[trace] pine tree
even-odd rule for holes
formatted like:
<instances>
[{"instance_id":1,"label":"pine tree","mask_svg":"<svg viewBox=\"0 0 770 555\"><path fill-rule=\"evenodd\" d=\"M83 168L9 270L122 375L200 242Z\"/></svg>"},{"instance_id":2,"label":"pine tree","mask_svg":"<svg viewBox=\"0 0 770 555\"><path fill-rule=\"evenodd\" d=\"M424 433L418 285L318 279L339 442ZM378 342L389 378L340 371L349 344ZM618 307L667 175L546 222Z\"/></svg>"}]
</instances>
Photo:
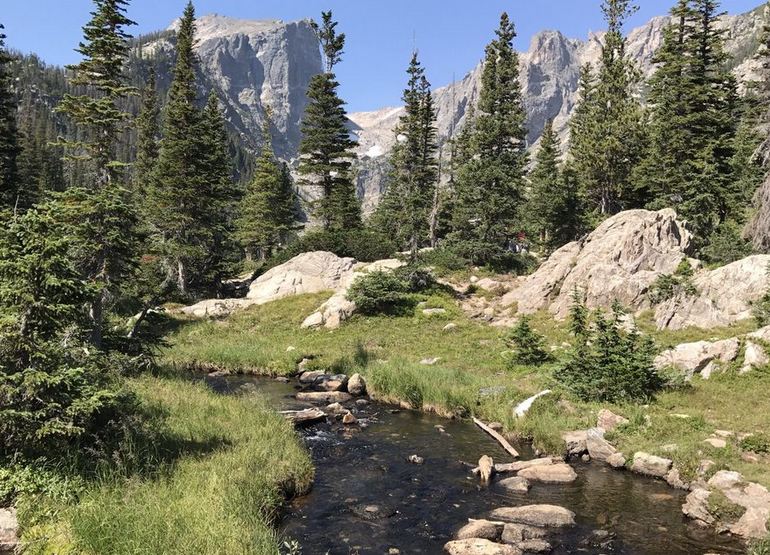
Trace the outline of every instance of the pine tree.
<instances>
[{"instance_id":1,"label":"pine tree","mask_svg":"<svg viewBox=\"0 0 770 555\"><path fill-rule=\"evenodd\" d=\"M177 57L165 112L160 151L148 197L148 205L151 222L160 239L160 250L165 261L167 272L175 277L179 293L187 295L190 266L205 256L199 236L202 231L197 227L202 209L201 202L206 185L199 170L202 156L198 131L201 125L201 114L196 106L197 96L195 78L197 59L194 53L195 13L193 5L190 1L186 7L177 32Z\"/></svg>"},{"instance_id":2,"label":"pine tree","mask_svg":"<svg viewBox=\"0 0 770 555\"><path fill-rule=\"evenodd\" d=\"M247 259L259 258L264 259L271 255L275 249L286 243L288 235L292 228L295 217L295 196L288 168L277 160L272 145L270 128L271 120L269 112L265 119L263 130L263 141L261 153L256 162L253 177L247 189L241 205L241 210L237 225L237 238L246 253Z\"/></svg>"},{"instance_id":3,"label":"pine tree","mask_svg":"<svg viewBox=\"0 0 770 555\"><path fill-rule=\"evenodd\" d=\"M391 170L388 188L375 216L380 228L384 230L402 246L410 250L412 261L416 258L419 247L428 239L430 228L430 209L437 191L438 169L436 154L438 149L435 124L436 116L429 84L415 52L412 56L407 72L409 80L402 97L405 109L395 129L396 141L390 160Z\"/></svg>"},{"instance_id":4,"label":"pine tree","mask_svg":"<svg viewBox=\"0 0 770 555\"><path fill-rule=\"evenodd\" d=\"M81 131L81 140L67 140L63 142L70 159L85 162L90 166L92 179L65 192L64 205L68 208L64 224L73 235L73 252L83 273L94 286L94 297L90 304L91 342L101 348L105 313L109 301L132 273L136 262L137 233L136 229L137 219L131 197L121 183L122 165L115 160L119 136L130 117L120 106L136 91L125 83L124 66L128 57L130 36L123 29L135 23L124 15L127 2L123 0L94 0L95 8L91 19L84 28L84 39L77 51L84 57L80 63L68 68L72 73L71 84L85 90L88 94L77 95L67 94L56 109L72 118Z\"/></svg>"},{"instance_id":5,"label":"pine tree","mask_svg":"<svg viewBox=\"0 0 770 555\"><path fill-rule=\"evenodd\" d=\"M159 155L160 127L160 107L157 94L155 72L151 70L149 78L141 93L141 108L136 123L137 130L136 149L136 156L133 166L132 180L134 191L140 195L146 191Z\"/></svg>"},{"instance_id":6,"label":"pine tree","mask_svg":"<svg viewBox=\"0 0 770 555\"><path fill-rule=\"evenodd\" d=\"M359 227L361 223L361 212L352 175L351 160L354 156L352 148L356 145L348 130L344 102L339 98L337 90L339 85L333 72L334 67L341 59L346 35L336 33L337 22L333 21L331 11L322 13L322 24L312 23L320 42L325 61L325 72L314 76L310 82L307 93L309 101L301 125L302 138L299 149L300 155L299 173L303 176L303 183L318 190L318 198L313 204L313 215L322 223L324 230L339 230Z\"/></svg>"},{"instance_id":7,"label":"pine tree","mask_svg":"<svg viewBox=\"0 0 770 555\"><path fill-rule=\"evenodd\" d=\"M735 79L726 67L727 56L724 51L724 31L718 27L718 3L713 0L680 0L671 11L674 21L665 31L663 44L655 59L659 67L650 82L651 127L650 146L642 175L647 176L647 186L653 196L650 206L673 205L690 221L699 240L704 243L717 227L734 213L740 202L741 194L732 174L731 164L735 153L735 140L738 102Z\"/></svg>"},{"instance_id":8,"label":"pine tree","mask_svg":"<svg viewBox=\"0 0 770 555\"><path fill-rule=\"evenodd\" d=\"M540 144L536 157L535 165L529 175L530 183L530 190L527 205L528 219L531 223L541 245L547 245L553 236L553 231L560 223L554 219L555 200L559 193L559 188L561 184L558 161L559 151L559 140L554 131L552 120L548 120L541 135Z\"/></svg>"},{"instance_id":9,"label":"pine tree","mask_svg":"<svg viewBox=\"0 0 770 555\"><path fill-rule=\"evenodd\" d=\"M14 59L6 49L4 41L6 37L2 31L4 27L0 23L0 208L14 209L20 202L23 207L27 206L25 199L20 197L20 191L21 185L18 180L17 163L17 158L19 154L19 143L17 130L16 117L17 108L15 94L12 88L12 81L9 66Z\"/></svg>"},{"instance_id":10,"label":"pine tree","mask_svg":"<svg viewBox=\"0 0 770 555\"><path fill-rule=\"evenodd\" d=\"M455 208L453 216L454 240L471 244L478 262L496 252L506 249L509 241L517 231L518 215L524 195L524 174L527 161L525 115L519 78L518 56L511 44L516 35L507 13L502 13L496 39L487 46L482 76L480 97L475 117L462 140L459 156L462 161L457 175Z\"/></svg>"},{"instance_id":11,"label":"pine tree","mask_svg":"<svg viewBox=\"0 0 770 555\"><path fill-rule=\"evenodd\" d=\"M622 26L636 10L629 0L603 0L602 9L608 28L602 47L602 55L598 70L595 74L590 67L582 68L580 101L571 128L570 154L582 186L600 214L613 214L634 204L632 174L639 160L643 142L643 123L641 107L634 94L640 75L626 52L626 39L623 34Z\"/></svg>"},{"instance_id":12,"label":"pine tree","mask_svg":"<svg viewBox=\"0 0 770 555\"><path fill-rule=\"evenodd\" d=\"M207 284L212 284L218 289L228 270L228 265L237 259L237 252L234 231L237 204L239 196L232 179L232 167L229 154L225 122L216 92L212 89L201 117L199 137L201 157L199 161L199 177L203 179L204 187L199 200L201 208L200 218L197 225L200 232L206 234L202 239L206 254L200 274Z\"/></svg>"}]
</instances>

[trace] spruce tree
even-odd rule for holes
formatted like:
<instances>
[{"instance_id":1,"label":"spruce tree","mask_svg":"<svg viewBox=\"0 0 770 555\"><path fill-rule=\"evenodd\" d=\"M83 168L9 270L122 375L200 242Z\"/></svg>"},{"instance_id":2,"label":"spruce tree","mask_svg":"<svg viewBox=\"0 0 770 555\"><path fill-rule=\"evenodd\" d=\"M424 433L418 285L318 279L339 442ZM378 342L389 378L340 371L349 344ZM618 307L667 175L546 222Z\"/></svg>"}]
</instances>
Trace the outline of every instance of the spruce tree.
<instances>
[{"instance_id":1,"label":"spruce tree","mask_svg":"<svg viewBox=\"0 0 770 555\"><path fill-rule=\"evenodd\" d=\"M455 208L453 216L454 240L466 243L477 262L486 262L507 248L509 240L519 231L519 214L524 194L524 172L527 165L525 115L519 78L518 56L511 44L516 35L507 13L502 13L496 34L497 38L487 46L482 76L480 97L476 114L462 141L460 157L462 161L457 175Z\"/></svg>"},{"instance_id":2,"label":"spruce tree","mask_svg":"<svg viewBox=\"0 0 770 555\"><path fill-rule=\"evenodd\" d=\"M591 68L584 68L581 75L581 96L571 128L570 154L582 186L597 211L602 215L613 214L635 204L632 176L639 159L643 144L643 123L641 107L634 93L639 81L639 73L626 51L626 39L623 33L623 25L636 9L629 0L603 0L602 11L608 27L602 46L602 54L598 69L595 73Z\"/></svg>"},{"instance_id":3,"label":"spruce tree","mask_svg":"<svg viewBox=\"0 0 770 555\"><path fill-rule=\"evenodd\" d=\"M295 196L288 168L277 160L273 149L270 130L271 120L269 112L265 118L262 135L263 139L262 150L256 161L253 177L247 189L240 206L240 215L237 221L237 237L248 259L258 258L265 259L286 242L293 225L295 217Z\"/></svg>"},{"instance_id":4,"label":"spruce tree","mask_svg":"<svg viewBox=\"0 0 770 555\"><path fill-rule=\"evenodd\" d=\"M5 28L0 24L0 208L7 208L14 209L21 203L23 207L27 205L24 198L20 198L19 190L21 186L18 180L17 169L17 157L19 153L19 145L16 120L17 110L15 94L12 88L12 80L9 66L14 59L6 49L4 41L7 36L1 31Z\"/></svg>"},{"instance_id":5,"label":"spruce tree","mask_svg":"<svg viewBox=\"0 0 770 555\"><path fill-rule=\"evenodd\" d=\"M137 132L136 145L136 156L133 166L132 180L134 191L141 195L148 189L150 180L159 154L160 128L160 106L157 93L155 72L151 70L149 78L141 93L141 108L136 123Z\"/></svg>"},{"instance_id":6,"label":"spruce tree","mask_svg":"<svg viewBox=\"0 0 770 555\"><path fill-rule=\"evenodd\" d=\"M419 247L428 239L430 228L430 210L437 192L438 168L436 153L438 149L435 124L436 118L430 87L415 51L407 71L410 79L402 97L405 109L395 129L396 141L390 160L391 170L388 187L375 218L383 229L403 247L410 251L412 260L416 258Z\"/></svg>"},{"instance_id":7,"label":"spruce tree","mask_svg":"<svg viewBox=\"0 0 770 555\"><path fill-rule=\"evenodd\" d=\"M647 176L647 185L653 196L650 206L674 205L691 223L698 239L703 244L720 224L733 215L740 204L741 193L732 173L731 165L735 154L735 140L738 102L736 80L726 67L727 58L724 48L724 32L718 26L718 3L713 0L680 0L672 11L674 21L665 31L663 44L655 59L659 67L650 82L651 129L649 150L642 175Z\"/></svg>"},{"instance_id":8,"label":"spruce tree","mask_svg":"<svg viewBox=\"0 0 770 555\"><path fill-rule=\"evenodd\" d=\"M339 85L333 72L334 67L341 60L346 35L336 33L337 22L333 21L331 12L322 12L321 26L314 22L313 27L320 41L325 63L325 71L312 78L307 91L308 103L301 124L302 139L300 145L300 157L299 172L303 177L303 183L317 190L318 199L312 205L313 216L320 221L325 230L340 230L359 227L361 223L361 211L352 174L352 149L355 145L347 127L347 119L343 101L339 98L337 90Z\"/></svg>"},{"instance_id":9,"label":"spruce tree","mask_svg":"<svg viewBox=\"0 0 770 555\"><path fill-rule=\"evenodd\" d=\"M536 155L535 165L529 175L530 183L529 199L527 205L528 217L541 245L547 245L553 236L553 230L560 223L554 220L555 197L559 194L560 174L558 163L559 149L559 141L553 129L553 121L548 119L541 135L539 149Z\"/></svg>"},{"instance_id":10,"label":"spruce tree","mask_svg":"<svg viewBox=\"0 0 770 555\"><path fill-rule=\"evenodd\" d=\"M119 137L130 116L121 107L135 91L127 85L123 70L128 57L130 37L123 28L135 24L125 16L126 0L94 0L95 8L91 19L84 28L84 39L77 50L84 58L81 62L68 68L72 73L71 84L84 90L85 94L66 94L57 109L71 118L80 130L80 140L63 141L69 160L88 163L91 179L65 192L64 204L67 208L64 224L73 236L73 253L83 274L93 284L94 296L90 304L91 342L101 348L105 314L109 302L132 273L136 262L137 233L136 228L137 218L131 197L122 183L122 164L115 160Z\"/></svg>"},{"instance_id":11,"label":"spruce tree","mask_svg":"<svg viewBox=\"0 0 770 555\"><path fill-rule=\"evenodd\" d=\"M151 223L160 239L160 251L165 261L167 272L175 278L179 292L185 296L188 292L190 266L206 255L199 238L203 231L198 226L202 210L201 201L206 185L200 171L201 157L199 132L201 124L201 114L196 105L197 97L195 74L197 58L194 52L195 10L190 1L184 11L176 36L177 57L165 112L161 145L150 192L148 205Z\"/></svg>"}]
</instances>

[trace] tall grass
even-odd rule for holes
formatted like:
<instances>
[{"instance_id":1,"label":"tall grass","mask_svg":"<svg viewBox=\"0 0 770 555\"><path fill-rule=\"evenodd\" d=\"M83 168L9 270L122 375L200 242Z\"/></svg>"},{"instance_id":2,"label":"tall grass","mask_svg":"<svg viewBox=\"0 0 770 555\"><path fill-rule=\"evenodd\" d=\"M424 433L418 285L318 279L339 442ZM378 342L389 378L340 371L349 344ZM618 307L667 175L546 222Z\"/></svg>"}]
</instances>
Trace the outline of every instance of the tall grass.
<instances>
[{"instance_id":1,"label":"tall grass","mask_svg":"<svg viewBox=\"0 0 770 555\"><path fill-rule=\"evenodd\" d=\"M31 553L66 552L65 547L75 552L107 554L278 554L279 539L272 527L286 497L308 489L314 475L310 458L292 429L283 418L268 407L265 400L257 396L225 397L206 390L204 386L170 379L143 378L133 383L144 402L161 406L166 411L165 432L189 445L188 451L180 453L177 460L164 464L149 476L127 476L117 472L107 473L86 490L75 505L56 509L57 522L45 521L51 508L30 507L25 518L34 524L25 536Z\"/></svg>"}]
</instances>

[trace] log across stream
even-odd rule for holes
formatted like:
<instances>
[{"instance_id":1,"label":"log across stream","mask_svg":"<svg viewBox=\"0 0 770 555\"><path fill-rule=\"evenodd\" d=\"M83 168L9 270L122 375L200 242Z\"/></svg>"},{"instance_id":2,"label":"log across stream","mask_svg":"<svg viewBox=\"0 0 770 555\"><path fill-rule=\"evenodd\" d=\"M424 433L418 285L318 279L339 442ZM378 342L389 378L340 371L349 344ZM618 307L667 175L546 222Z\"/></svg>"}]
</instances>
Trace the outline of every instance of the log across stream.
<instances>
[{"instance_id":1,"label":"log across stream","mask_svg":"<svg viewBox=\"0 0 770 555\"><path fill-rule=\"evenodd\" d=\"M702 555L708 553L746 553L741 541L694 525L680 513L685 494L661 482L614 470L605 465L586 463L572 464L579 477L573 483L553 485L534 483L528 493L509 493L495 483L483 487L465 462L476 462L483 453L493 456L497 462L508 462L512 459L495 440L469 421L448 421L435 416L372 403L356 409L357 424L347 427L336 421L320 421L301 430L314 461L317 476L311 493L292 502L281 524L281 532L299 542L303 555L396 554L441 554L444 546L469 519L485 518L495 508L545 503L563 506L576 513L577 526L559 534L553 553L668 555ZM225 394L255 388L271 398L277 410L304 410L311 405L294 400L295 384L248 376L206 378L211 387ZM514 444L522 459L533 458L532 450L525 444ZM408 461L413 454L425 460L422 465Z\"/></svg>"}]
</instances>

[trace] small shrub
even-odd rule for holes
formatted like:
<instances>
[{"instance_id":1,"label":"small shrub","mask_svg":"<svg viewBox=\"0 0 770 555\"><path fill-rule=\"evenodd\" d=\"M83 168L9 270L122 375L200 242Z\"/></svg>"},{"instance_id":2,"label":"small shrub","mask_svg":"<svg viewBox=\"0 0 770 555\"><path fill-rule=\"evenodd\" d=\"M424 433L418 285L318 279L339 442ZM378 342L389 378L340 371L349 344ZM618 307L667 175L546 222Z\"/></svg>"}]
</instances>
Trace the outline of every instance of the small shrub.
<instances>
[{"instance_id":1,"label":"small shrub","mask_svg":"<svg viewBox=\"0 0 770 555\"><path fill-rule=\"evenodd\" d=\"M496 272L523 275L530 273L537 267L537 260L531 255L527 253L515 253L506 249L495 243L490 243L482 241L454 240L449 241L444 248L453 253L459 259L469 260L473 265L486 266Z\"/></svg>"},{"instance_id":2,"label":"small shrub","mask_svg":"<svg viewBox=\"0 0 770 555\"><path fill-rule=\"evenodd\" d=\"M748 436L741 440L739 446L742 450L757 453L770 453L770 436L763 433L759 433Z\"/></svg>"},{"instance_id":3,"label":"small shrub","mask_svg":"<svg viewBox=\"0 0 770 555\"><path fill-rule=\"evenodd\" d=\"M707 245L700 250L700 256L712 266L719 266L731 263L751 255L753 251L751 242L743 237L741 227L733 221L726 221L720 225L714 233L709 237Z\"/></svg>"},{"instance_id":4,"label":"small shrub","mask_svg":"<svg viewBox=\"0 0 770 555\"><path fill-rule=\"evenodd\" d=\"M406 287L410 292L417 293L434 289L437 285L435 278L429 270L411 265L399 267L393 271L393 275L405 283Z\"/></svg>"},{"instance_id":5,"label":"small shrub","mask_svg":"<svg viewBox=\"0 0 770 555\"><path fill-rule=\"evenodd\" d=\"M664 382L653 366L654 346L650 338L644 338L635 330L627 332L622 329L621 322L622 313L618 306L614 307L612 316L608 318L600 311L595 312L591 318L581 297L576 292L571 313L570 328L576 339L569 360L553 376L583 401L613 402L644 401L649 399L663 386Z\"/></svg>"},{"instance_id":6,"label":"small shrub","mask_svg":"<svg viewBox=\"0 0 770 555\"><path fill-rule=\"evenodd\" d=\"M371 262L392 257L397 251L396 246L389 237L377 231L369 229L360 229L356 230L334 231L311 231L302 236L284 250L267 261L259 270L263 272L268 269L283 263L296 256L305 252L322 251L331 252L341 257L351 257L361 262Z\"/></svg>"},{"instance_id":7,"label":"small shrub","mask_svg":"<svg viewBox=\"0 0 770 555\"><path fill-rule=\"evenodd\" d=\"M453 249L442 246L431 250L424 251L420 253L418 259L421 264L434 267L439 274L458 271L468 268L471 264L470 260L461 256Z\"/></svg>"},{"instance_id":8,"label":"small shrub","mask_svg":"<svg viewBox=\"0 0 770 555\"><path fill-rule=\"evenodd\" d=\"M357 278L348 291L347 298L355 303L359 311L364 314L371 315L380 313L395 314L403 314L415 307L416 300L411 293L409 284L392 272L376 271Z\"/></svg>"},{"instance_id":9,"label":"small shrub","mask_svg":"<svg viewBox=\"0 0 770 555\"><path fill-rule=\"evenodd\" d=\"M759 327L770 325L770 289L763 294L763 296L752 304L752 309L754 318ZM770 265L767 270L767 273L770 274Z\"/></svg>"},{"instance_id":10,"label":"small shrub","mask_svg":"<svg viewBox=\"0 0 770 555\"><path fill-rule=\"evenodd\" d=\"M533 330L527 317L523 317L518 324L511 332L508 338L508 344L514 348L514 353L511 359L511 363L523 365L541 365L552 360L552 355L546 351L544 337Z\"/></svg>"},{"instance_id":11,"label":"small shrub","mask_svg":"<svg viewBox=\"0 0 770 555\"><path fill-rule=\"evenodd\" d=\"M748 548L747 555L770 555L770 539L763 540L759 540L753 541L749 543Z\"/></svg>"},{"instance_id":12,"label":"small shrub","mask_svg":"<svg viewBox=\"0 0 770 555\"><path fill-rule=\"evenodd\" d=\"M681 294L689 296L696 295L698 291L691 282L691 278L694 273L692 267L687 259L683 259L673 274L666 274L659 276L651 286L650 297L652 304L658 304L664 302Z\"/></svg>"}]
</instances>

